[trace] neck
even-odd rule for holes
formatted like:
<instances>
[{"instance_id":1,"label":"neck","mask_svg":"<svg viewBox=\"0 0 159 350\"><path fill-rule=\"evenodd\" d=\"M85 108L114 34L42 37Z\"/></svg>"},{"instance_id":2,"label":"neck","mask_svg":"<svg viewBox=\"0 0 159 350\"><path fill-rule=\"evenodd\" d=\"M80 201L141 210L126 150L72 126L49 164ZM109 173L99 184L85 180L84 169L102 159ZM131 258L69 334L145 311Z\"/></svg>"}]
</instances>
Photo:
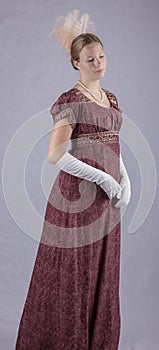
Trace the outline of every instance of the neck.
<instances>
[{"instance_id":1,"label":"neck","mask_svg":"<svg viewBox=\"0 0 159 350\"><path fill-rule=\"evenodd\" d=\"M79 81L84 84L87 88L88 89L93 92L95 92L93 93L99 92L100 85L99 84L99 80L94 80L92 81L91 79L91 81L84 78L80 77Z\"/></svg>"},{"instance_id":2,"label":"neck","mask_svg":"<svg viewBox=\"0 0 159 350\"><path fill-rule=\"evenodd\" d=\"M78 79L78 84L81 85L84 90L85 91L90 94L93 98L94 99L98 101L99 102L103 102L104 100L104 95L102 89L99 85L99 79L98 81L98 85L96 85L96 90L97 88L96 92L95 90L93 91L94 86L95 88L95 83L91 84L90 85L90 81L88 85L88 81L85 80L85 84L83 81L79 80ZM97 90L98 94L98 97L96 94L95 96ZM89 88L87 87L90 86Z\"/></svg>"}]
</instances>

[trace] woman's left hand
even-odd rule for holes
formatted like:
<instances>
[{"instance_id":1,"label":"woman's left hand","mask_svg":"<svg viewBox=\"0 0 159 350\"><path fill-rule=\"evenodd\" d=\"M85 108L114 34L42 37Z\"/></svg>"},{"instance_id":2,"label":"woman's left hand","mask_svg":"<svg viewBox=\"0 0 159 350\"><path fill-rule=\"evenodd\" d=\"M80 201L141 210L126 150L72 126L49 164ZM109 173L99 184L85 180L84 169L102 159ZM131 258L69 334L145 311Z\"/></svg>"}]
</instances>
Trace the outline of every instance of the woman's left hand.
<instances>
[{"instance_id":1,"label":"woman's left hand","mask_svg":"<svg viewBox=\"0 0 159 350\"><path fill-rule=\"evenodd\" d=\"M130 200L131 196L131 189L130 182L129 178L125 181L123 182L126 182L122 184L122 179L120 183L122 189L121 196L120 198L114 206L117 208L124 207L122 206L127 206Z\"/></svg>"},{"instance_id":2,"label":"woman's left hand","mask_svg":"<svg viewBox=\"0 0 159 350\"><path fill-rule=\"evenodd\" d=\"M125 206L127 206L130 200L131 196L131 186L129 177L123 162L121 154L120 155L120 172L121 178L120 185L122 189L121 195L120 198L114 206L114 207L119 208Z\"/></svg>"}]
</instances>

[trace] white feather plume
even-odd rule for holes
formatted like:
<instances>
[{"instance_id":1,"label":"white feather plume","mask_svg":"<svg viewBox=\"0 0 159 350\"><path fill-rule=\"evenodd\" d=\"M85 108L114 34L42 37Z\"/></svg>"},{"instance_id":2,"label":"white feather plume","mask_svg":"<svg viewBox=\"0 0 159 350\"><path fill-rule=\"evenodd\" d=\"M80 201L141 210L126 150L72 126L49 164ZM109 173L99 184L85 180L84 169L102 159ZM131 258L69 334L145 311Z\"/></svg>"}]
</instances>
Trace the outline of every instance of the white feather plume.
<instances>
[{"instance_id":1,"label":"white feather plume","mask_svg":"<svg viewBox=\"0 0 159 350\"><path fill-rule=\"evenodd\" d=\"M87 14L84 14L80 17L78 22L77 25L77 26L79 33L93 32L95 31L94 29L94 25L90 20L90 15L86 13Z\"/></svg>"},{"instance_id":2,"label":"white feather plume","mask_svg":"<svg viewBox=\"0 0 159 350\"><path fill-rule=\"evenodd\" d=\"M90 17L88 13L84 14L80 17L79 16L79 12L76 8L74 10L70 12L65 16L60 16L57 20L57 25L52 31L49 35L49 37L52 36L56 38L60 43L62 47L66 50L67 53L70 57L70 54L71 44L74 38L80 34L88 32L92 32L91 33L95 32L94 28L94 24L90 21Z\"/></svg>"}]
</instances>

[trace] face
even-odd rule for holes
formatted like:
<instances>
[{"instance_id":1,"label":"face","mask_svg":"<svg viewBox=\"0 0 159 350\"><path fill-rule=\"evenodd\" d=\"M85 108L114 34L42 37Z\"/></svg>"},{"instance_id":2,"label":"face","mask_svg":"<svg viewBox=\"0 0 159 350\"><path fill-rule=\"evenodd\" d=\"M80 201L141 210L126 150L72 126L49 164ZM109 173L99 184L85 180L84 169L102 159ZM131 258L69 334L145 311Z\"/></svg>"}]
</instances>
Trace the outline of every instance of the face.
<instances>
[{"instance_id":1,"label":"face","mask_svg":"<svg viewBox=\"0 0 159 350\"><path fill-rule=\"evenodd\" d=\"M106 69L106 56L103 50L103 48L101 44L97 42L93 42L93 43L86 45L81 51L79 55L79 61L74 61L74 65L80 70L81 79L82 78L85 80L98 80L104 76Z\"/></svg>"}]
</instances>

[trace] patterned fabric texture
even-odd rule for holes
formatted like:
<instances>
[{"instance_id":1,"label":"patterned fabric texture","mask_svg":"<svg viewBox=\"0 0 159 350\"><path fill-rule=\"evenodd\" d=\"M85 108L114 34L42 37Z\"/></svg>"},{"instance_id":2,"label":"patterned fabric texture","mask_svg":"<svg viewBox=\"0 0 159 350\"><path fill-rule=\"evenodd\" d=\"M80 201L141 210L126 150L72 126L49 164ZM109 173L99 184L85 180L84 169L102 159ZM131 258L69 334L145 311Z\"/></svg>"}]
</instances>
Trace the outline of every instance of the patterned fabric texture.
<instances>
[{"instance_id":1,"label":"patterned fabric texture","mask_svg":"<svg viewBox=\"0 0 159 350\"><path fill-rule=\"evenodd\" d=\"M120 210L114 207L116 199L110 200L105 192L96 184L69 174L60 170L53 184L47 203L43 228L35 262L19 326L15 350L117 350L120 336L120 312L119 293L120 271ZM51 107L50 112L56 127L63 125L59 123L69 123L72 129L70 154L90 165L106 172L113 176L118 182L120 181L119 162L120 151L119 134L122 123L122 112L118 105L117 98L109 90L104 90L110 102L110 107L106 108L90 100L75 87L63 93Z\"/></svg>"}]
</instances>

